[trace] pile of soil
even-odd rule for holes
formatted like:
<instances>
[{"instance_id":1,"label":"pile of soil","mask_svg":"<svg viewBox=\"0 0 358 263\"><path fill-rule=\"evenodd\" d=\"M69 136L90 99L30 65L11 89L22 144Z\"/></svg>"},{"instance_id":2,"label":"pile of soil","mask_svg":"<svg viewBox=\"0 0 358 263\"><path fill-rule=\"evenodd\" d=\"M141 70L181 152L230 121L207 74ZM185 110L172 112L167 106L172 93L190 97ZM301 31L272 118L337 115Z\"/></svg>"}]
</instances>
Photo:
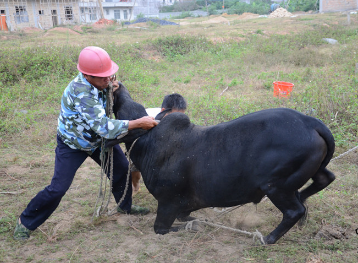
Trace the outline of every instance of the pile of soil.
<instances>
[{"instance_id":1,"label":"pile of soil","mask_svg":"<svg viewBox=\"0 0 358 263\"><path fill-rule=\"evenodd\" d=\"M244 13L240 15L239 18L240 19L247 19L258 18L259 16L258 14L250 13Z\"/></svg>"},{"instance_id":2,"label":"pile of soil","mask_svg":"<svg viewBox=\"0 0 358 263\"><path fill-rule=\"evenodd\" d=\"M60 27L56 27L54 28L53 28L49 30L45 33L44 37L50 36L55 33L57 32L64 33L68 33L74 35L79 35L81 34L69 28Z\"/></svg>"},{"instance_id":3,"label":"pile of soil","mask_svg":"<svg viewBox=\"0 0 358 263\"><path fill-rule=\"evenodd\" d=\"M73 25L73 30L77 32L83 32L82 27L84 25L75 25L74 27Z\"/></svg>"},{"instance_id":4,"label":"pile of soil","mask_svg":"<svg viewBox=\"0 0 358 263\"><path fill-rule=\"evenodd\" d=\"M229 24L228 19L226 19L226 18L222 16L218 16L202 22L202 24L206 24L219 23L223 23L228 24L228 22Z\"/></svg>"},{"instance_id":5,"label":"pile of soil","mask_svg":"<svg viewBox=\"0 0 358 263\"><path fill-rule=\"evenodd\" d=\"M96 22L93 24L98 25L111 25L115 23L115 21L102 18L103 19L100 19Z\"/></svg>"},{"instance_id":6,"label":"pile of soil","mask_svg":"<svg viewBox=\"0 0 358 263\"><path fill-rule=\"evenodd\" d=\"M284 17L289 17L293 16L293 14L289 12L285 9L281 7L277 9L268 16L269 18Z\"/></svg>"}]
</instances>

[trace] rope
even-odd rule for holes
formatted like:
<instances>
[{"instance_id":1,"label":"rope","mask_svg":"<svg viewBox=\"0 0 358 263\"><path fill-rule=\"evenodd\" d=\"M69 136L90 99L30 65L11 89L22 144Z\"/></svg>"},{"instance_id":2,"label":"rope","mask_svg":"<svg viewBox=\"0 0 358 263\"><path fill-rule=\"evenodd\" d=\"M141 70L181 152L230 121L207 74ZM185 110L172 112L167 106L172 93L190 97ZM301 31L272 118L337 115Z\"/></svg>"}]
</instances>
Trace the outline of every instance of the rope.
<instances>
[{"instance_id":1,"label":"rope","mask_svg":"<svg viewBox=\"0 0 358 263\"><path fill-rule=\"evenodd\" d=\"M128 189L129 183L130 174L131 172L132 162L130 158L130 153L133 147L136 142L140 137L138 137L132 144L130 148L126 153L127 158L129 162L127 175L126 184L124 191L124 192L121 198L117 204L117 206L115 208L108 212L108 216L115 214L120 204L121 204L125 197Z\"/></svg>"},{"instance_id":2,"label":"rope","mask_svg":"<svg viewBox=\"0 0 358 263\"><path fill-rule=\"evenodd\" d=\"M105 144L106 140L102 137L101 146L101 153L100 157L101 161L101 177L99 193L97 199L95 206L95 210L92 217L92 221L95 216L98 217L104 213L104 211L108 211L108 207L110 200L112 190L113 186L113 147L108 148L107 154L107 158L105 157L106 151ZM113 85L110 81L108 88L107 96L106 115L111 118L113 114ZM118 208L121 203L124 199L128 189L128 184L130 176L130 166L129 166L126 183L125 189L123 195L118 203L116 208ZM104 184L104 177L108 174L109 169L109 188L110 190L108 196L107 201L105 205L104 204L105 197L107 193L107 180ZM102 202L97 209L96 208L99 202ZM112 80L116 80L115 74ZM104 185L104 191L102 190Z\"/></svg>"},{"instance_id":3,"label":"rope","mask_svg":"<svg viewBox=\"0 0 358 263\"><path fill-rule=\"evenodd\" d=\"M330 160L333 161L342 157L353 151L358 148L358 145L354 147L347 151L332 159Z\"/></svg>"},{"instance_id":4,"label":"rope","mask_svg":"<svg viewBox=\"0 0 358 263\"><path fill-rule=\"evenodd\" d=\"M266 244L264 240L264 238L262 234L257 230L254 232L250 232L233 228L228 227L221 225L204 221L197 219L187 222L186 227L185 225L185 230L192 230L193 228L193 223L196 222L207 224L207 225L233 231L233 232L237 232L243 234L250 235L248 236L253 236L253 241L255 241L257 237L258 238L262 244Z\"/></svg>"},{"instance_id":5,"label":"rope","mask_svg":"<svg viewBox=\"0 0 358 263\"><path fill-rule=\"evenodd\" d=\"M238 206L224 208L218 209L220 208L215 207L212 209L216 212L220 213L217 217L223 216L224 215L230 212L231 212L236 209L242 206L243 205L236 205Z\"/></svg>"}]
</instances>

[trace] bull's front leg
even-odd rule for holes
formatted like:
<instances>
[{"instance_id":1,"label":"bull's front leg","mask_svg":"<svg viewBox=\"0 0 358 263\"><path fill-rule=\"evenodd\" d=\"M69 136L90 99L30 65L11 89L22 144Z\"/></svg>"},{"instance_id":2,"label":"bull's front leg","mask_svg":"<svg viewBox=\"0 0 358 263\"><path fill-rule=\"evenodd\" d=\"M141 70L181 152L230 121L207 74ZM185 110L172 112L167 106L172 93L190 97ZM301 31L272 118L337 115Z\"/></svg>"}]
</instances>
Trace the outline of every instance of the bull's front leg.
<instances>
[{"instance_id":1,"label":"bull's front leg","mask_svg":"<svg viewBox=\"0 0 358 263\"><path fill-rule=\"evenodd\" d=\"M165 234L169 232L173 232L177 231L182 228L178 227L171 227L174 222L176 218L180 213L177 207L173 204L166 203L162 202L158 202L157 216L154 225L154 230L156 234Z\"/></svg>"}]
</instances>

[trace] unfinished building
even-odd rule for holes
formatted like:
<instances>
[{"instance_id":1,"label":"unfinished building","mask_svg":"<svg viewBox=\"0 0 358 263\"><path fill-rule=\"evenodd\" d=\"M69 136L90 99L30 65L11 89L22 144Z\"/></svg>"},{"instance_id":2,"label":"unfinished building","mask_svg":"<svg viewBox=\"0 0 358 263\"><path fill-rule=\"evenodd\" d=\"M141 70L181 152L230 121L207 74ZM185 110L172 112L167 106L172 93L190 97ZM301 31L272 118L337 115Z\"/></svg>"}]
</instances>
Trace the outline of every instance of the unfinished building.
<instances>
[{"instance_id":1,"label":"unfinished building","mask_svg":"<svg viewBox=\"0 0 358 263\"><path fill-rule=\"evenodd\" d=\"M98 20L101 16L100 10L102 10L100 6L101 2L94 0L81 1L77 0L0 0L0 30L11 31L21 30L23 28L30 27L34 27L42 29L48 29L60 25L67 25L92 23Z\"/></svg>"}]
</instances>

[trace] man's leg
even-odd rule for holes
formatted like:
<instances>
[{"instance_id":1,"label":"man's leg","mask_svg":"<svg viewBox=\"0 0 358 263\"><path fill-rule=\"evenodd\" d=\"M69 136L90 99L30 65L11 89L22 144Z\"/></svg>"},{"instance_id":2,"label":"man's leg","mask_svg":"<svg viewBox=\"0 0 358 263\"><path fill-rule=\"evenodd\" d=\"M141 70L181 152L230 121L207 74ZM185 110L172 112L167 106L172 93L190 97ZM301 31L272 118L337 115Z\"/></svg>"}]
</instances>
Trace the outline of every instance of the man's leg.
<instances>
[{"instance_id":1,"label":"man's leg","mask_svg":"<svg viewBox=\"0 0 358 263\"><path fill-rule=\"evenodd\" d=\"M54 175L52 179L51 184L37 194L30 202L20 217L21 222L28 230L34 230L39 226L46 221L46 220L54 211L58 206L62 198L70 186L77 170L89 155L87 153L80 150L76 150L72 149L63 143L61 139L57 136L57 143L55 163Z\"/></svg>"}]
</instances>

